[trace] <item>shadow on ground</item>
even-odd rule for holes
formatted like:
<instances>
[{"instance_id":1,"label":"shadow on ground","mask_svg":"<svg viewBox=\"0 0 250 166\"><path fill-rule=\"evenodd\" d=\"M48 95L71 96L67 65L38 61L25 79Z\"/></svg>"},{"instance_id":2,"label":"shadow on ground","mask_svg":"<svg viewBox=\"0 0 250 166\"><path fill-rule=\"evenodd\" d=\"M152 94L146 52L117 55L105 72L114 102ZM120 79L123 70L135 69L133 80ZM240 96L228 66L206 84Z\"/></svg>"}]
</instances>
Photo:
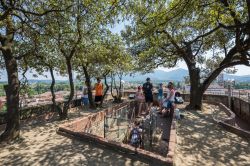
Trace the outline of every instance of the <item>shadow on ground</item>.
<instances>
[{"instance_id":1,"label":"shadow on ground","mask_svg":"<svg viewBox=\"0 0 250 166\"><path fill-rule=\"evenodd\" d=\"M66 165L94 165L99 166L108 165L106 166L115 165L149 165L145 163L136 159L136 157L132 157L124 154L118 153L115 151L107 149L91 143L70 139L56 134L57 126L65 122L57 121L52 121L45 123L37 123L32 125L28 124L23 125L21 132L22 140L18 143L10 144L6 145L0 144L1 149L0 158L0 165ZM85 116L91 114L92 112L84 111L86 112L74 113L70 115L74 117L80 117L76 115ZM73 120L72 118L69 120Z\"/></svg>"},{"instance_id":2,"label":"shadow on ground","mask_svg":"<svg viewBox=\"0 0 250 166\"><path fill-rule=\"evenodd\" d=\"M249 138L243 138L227 131L213 122L212 117L212 112L208 108L203 111L195 111L185 112L185 118L181 120L178 124L177 135L177 148L176 165L239 165L250 165L250 143Z\"/></svg>"}]
</instances>

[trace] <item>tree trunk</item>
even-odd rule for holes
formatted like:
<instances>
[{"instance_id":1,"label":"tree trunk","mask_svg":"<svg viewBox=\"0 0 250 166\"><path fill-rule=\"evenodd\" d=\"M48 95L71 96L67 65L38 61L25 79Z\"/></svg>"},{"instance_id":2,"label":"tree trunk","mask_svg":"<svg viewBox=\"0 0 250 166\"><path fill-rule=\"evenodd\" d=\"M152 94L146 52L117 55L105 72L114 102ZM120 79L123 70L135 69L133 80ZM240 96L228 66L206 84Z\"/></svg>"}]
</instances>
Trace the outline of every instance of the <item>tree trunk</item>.
<instances>
[{"instance_id":1,"label":"tree trunk","mask_svg":"<svg viewBox=\"0 0 250 166\"><path fill-rule=\"evenodd\" d=\"M93 100L93 97L91 83L91 79L86 67L84 66L82 67L83 69L86 81L86 85L88 90L88 95L89 103L91 108L95 108L95 104Z\"/></svg>"},{"instance_id":2,"label":"tree trunk","mask_svg":"<svg viewBox=\"0 0 250 166\"><path fill-rule=\"evenodd\" d=\"M70 105L72 101L74 94L74 87L73 76L72 71L71 58L66 57L66 61L67 69L69 77L70 87L70 94L68 99L64 104L62 114L60 116L61 119L66 119L68 116L68 110L70 107Z\"/></svg>"},{"instance_id":3,"label":"tree trunk","mask_svg":"<svg viewBox=\"0 0 250 166\"><path fill-rule=\"evenodd\" d=\"M56 106L55 95L54 90L55 80L54 76L53 69L52 67L49 67L49 69L51 76L52 80L50 88L51 93L52 97L52 110L53 112L56 111ZM60 113L59 114L60 116Z\"/></svg>"},{"instance_id":4,"label":"tree trunk","mask_svg":"<svg viewBox=\"0 0 250 166\"><path fill-rule=\"evenodd\" d=\"M195 68L193 65L193 67L189 67L190 83L190 102L188 106L186 107L189 109L196 109L200 110L202 106L202 101L203 93L204 93L201 86L200 81L200 72L199 68Z\"/></svg>"},{"instance_id":5,"label":"tree trunk","mask_svg":"<svg viewBox=\"0 0 250 166\"><path fill-rule=\"evenodd\" d=\"M18 138L20 133L20 121L19 102L19 86L18 73L17 62L15 58L13 57L11 48L10 47L7 49L2 51L4 58L8 79L8 85L5 86L6 95L7 101L7 115L6 120L7 122L6 127L4 132L0 137L0 142L3 141L9 141ZM10 45L12 44L8 43L6 44Z\"/></svg>"}]
</instances>

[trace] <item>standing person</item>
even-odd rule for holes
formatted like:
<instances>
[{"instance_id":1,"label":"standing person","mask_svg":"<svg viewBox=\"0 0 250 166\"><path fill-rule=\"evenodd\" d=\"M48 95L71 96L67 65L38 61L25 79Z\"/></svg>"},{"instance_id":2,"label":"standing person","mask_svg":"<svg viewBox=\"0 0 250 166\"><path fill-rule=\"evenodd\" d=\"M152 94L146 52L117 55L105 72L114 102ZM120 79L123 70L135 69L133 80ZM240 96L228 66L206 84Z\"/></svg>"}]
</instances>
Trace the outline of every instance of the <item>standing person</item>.
<instances>
[{"instance_id":1,"label":"standing person","mask_svg":"<svg viewBox=\"0 0 250 166\"><path fill-rule=\"evenodd\" d=\"M95 102L97 106L101 104L101 102L103 95L103 84L101 82L100 78L97 78L97 83L96 83L94 88L95 90Z\"/></svg>"},{"instance_id":2,"label":"standing person","mask_svg":"<svg viewBox=\"0 0 250 166\"><path fill-rule=\"evenodd\" d=\"M87 85L87 83L85 80L85 84L82 88L82 105L85 107L87 107L89 103L88 94L88 89L86 85Z\"/></svg>"},{"instance_id":3,"label":"standing person","mask_svg":"<svg viewBox=\"0 0 250 166\"><path fill-rule=\"evenodd\" d=\"M142 106L144 101L145 101L145 99L144 95L142 91L142 87L140 86L138 86L138 87L135 98L137 102L138 106L138 116L140 116L142 112L141 109Z\"/></svg>"},{"instance_id":4,"label":"standing person","mask_svg":"<svg viewBox=\"0 0 250 166\"><path fill-rule=\"evenodd\" d=\"M163 117L166 116L170 115L170 111L172 107L174 109L175 94L174 85L172 82L169 82L167 88L168 86L169 91L166 98L164 99L163 104L164 109L162 111Z\"/></svg>"},{"instance_id":5,"label":"standing person","mask_svg":"<svg viewBox=\"0 0 250 166\"><path fill-rule=\"evenodd\" d=\"M162 105L163 95L163 84L161 83L160 82L159 86L157 100L158 98L158 102L160 106Z\"/></svg>"},{"instance_id":6,"label":"standing person","mask_svg":"<svg viewBox=\"0 0 250 166\"><path fill-rule=\"evenodd\" d=\"M153 102L153 92L152 94L153 86L151 82L150 83L150 78L147 78L146 81L147 82L143 84L143 91L145 96L146 108L146 113L148 114L151 109Z\"/></svg>"}]
</instances>

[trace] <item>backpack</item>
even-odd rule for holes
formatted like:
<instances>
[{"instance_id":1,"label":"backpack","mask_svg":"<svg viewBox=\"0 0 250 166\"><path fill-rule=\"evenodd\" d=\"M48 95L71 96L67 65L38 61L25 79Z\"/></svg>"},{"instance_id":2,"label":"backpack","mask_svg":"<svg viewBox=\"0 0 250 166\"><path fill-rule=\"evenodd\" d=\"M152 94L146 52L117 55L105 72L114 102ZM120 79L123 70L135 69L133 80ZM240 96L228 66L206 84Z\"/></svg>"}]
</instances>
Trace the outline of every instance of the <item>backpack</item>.
<instances>
[{"instance_id":1,"label":"backpack","mask_svg":"<svg viewBox=\"0 0 250 166\"><path fill-rule=\"evenodd\" d=\"M135 146L139 146L140 144L140 142L141 140L139 131L135 128L130 132L132 133L131 136L131 140L130 141L131 145Z\"/></svg>"},{"instance_id":2,"label":"backpack","mask_svg":"<svg viewBox=\"0 0 250 166\"><path fill-rule=\"evenodd\" d=\"M183 98L181 97L175 97L175 103L178 104L183 104L184 102Z\"/></svg>"},{"instance_id":3,"label":"backpack","mask_svg":"<svg viewBox=\"0 0 250 166\"><path fill-rule=\"evenodd\" d=\"M151 95L152 93L153 85L150 83L144 83L143 86L143 90L146 96L147 95Z\"/></svg>"}]
</instances>

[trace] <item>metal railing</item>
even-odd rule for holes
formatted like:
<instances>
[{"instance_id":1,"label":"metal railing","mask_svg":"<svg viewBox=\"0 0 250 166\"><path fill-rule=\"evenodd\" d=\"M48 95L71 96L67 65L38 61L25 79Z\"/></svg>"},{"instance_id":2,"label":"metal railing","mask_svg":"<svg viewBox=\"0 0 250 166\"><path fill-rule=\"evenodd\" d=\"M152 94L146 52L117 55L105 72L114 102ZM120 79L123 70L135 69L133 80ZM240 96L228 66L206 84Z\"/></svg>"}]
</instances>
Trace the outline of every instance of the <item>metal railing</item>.
<instances>
[{"instance_id":1,"label":"metal railing","mask_svg":"<svg viewBox=\"0 0 250 166\"><path fill-rule=\"evenodd\" d=\"M244 90L240 90L232 89L231 97L233 97L241 99L249 103L250 103L250 93L248 93L248 92ZM216 92L206 91L204 94L216 95L227 96L229 95L228 91L222 92ZM190 94L190 92L188 91L182 91L183 94Z\"/></svg>"}]
</instances>

